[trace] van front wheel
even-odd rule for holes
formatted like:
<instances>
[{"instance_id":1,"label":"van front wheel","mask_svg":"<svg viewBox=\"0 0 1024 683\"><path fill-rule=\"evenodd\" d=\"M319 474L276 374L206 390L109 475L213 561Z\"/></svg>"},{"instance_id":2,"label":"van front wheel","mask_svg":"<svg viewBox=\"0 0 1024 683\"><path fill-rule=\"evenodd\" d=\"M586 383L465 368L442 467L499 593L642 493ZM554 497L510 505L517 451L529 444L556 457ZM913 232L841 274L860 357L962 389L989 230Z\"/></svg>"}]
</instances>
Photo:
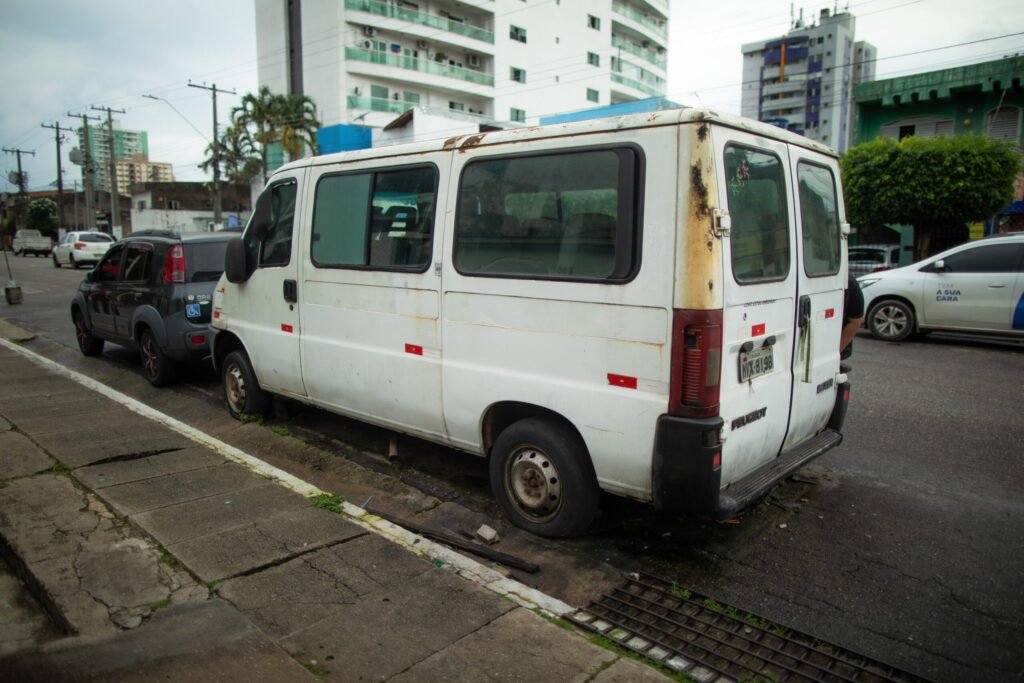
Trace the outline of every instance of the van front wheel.
<instances>
[{"instance_id":1,"label":"van front wheel","mask_svg":"<svg viewBox=\"0 0 1024 683\"><path fill-rule=\"evenodd\" d=\"M559 538L575 536L585 532L597 514L600 498L600 492L585 446L580 436L564 424L552 419L539 417L520 420L502 431L492 449L489 470L492 490L504 514L517 526L538 535Z\"/></svg>"},{"instance_id":2,"label":"van front wheel","mask_svg":"<svg viewBox=\"0 0 1024 683\"><path fill-rule=\"evenodd\" d=\"M222 376L223 389L229 413L236 419L241 420L244 414L260 414L264 412L269 404L269 397L259 386L249 360L245 352L241 350L236 350L228 354L223 363Z\"/></svg>"}]
</instances>

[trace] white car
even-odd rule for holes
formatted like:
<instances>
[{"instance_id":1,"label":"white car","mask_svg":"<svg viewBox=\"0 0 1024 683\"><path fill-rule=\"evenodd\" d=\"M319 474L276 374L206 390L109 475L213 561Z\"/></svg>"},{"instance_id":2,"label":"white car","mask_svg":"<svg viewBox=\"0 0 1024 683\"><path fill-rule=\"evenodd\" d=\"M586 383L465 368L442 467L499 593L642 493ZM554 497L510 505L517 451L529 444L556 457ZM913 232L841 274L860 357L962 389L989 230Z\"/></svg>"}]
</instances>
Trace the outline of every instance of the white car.
<instances>
[{"instance_id":1,"label":"white car","mask_svg":"<svg viewBox=\"0 0 1024 683\"><path fill-rule=\"evenodd\" d=\"M858 280L864 294L867 327L875 338L890 341L902 341L916 331L942 330L1024 337L1024 233L989 237L964 244L905 267L861 276Z\"/></svg>"},{"instance_id":2,"label":"white car","mask_svg":"<svg viewBox=\"0 0 1024 683\"><path fill-rule=\"evenodd\" d=\"M68 233L65 237L53 250L52 255L54 267L59 268L63 265L68 265L76 269L85 264L95 264L103 257L115 240L111 235L96 231L74 231Z\"/></svg>"}]
</instances>

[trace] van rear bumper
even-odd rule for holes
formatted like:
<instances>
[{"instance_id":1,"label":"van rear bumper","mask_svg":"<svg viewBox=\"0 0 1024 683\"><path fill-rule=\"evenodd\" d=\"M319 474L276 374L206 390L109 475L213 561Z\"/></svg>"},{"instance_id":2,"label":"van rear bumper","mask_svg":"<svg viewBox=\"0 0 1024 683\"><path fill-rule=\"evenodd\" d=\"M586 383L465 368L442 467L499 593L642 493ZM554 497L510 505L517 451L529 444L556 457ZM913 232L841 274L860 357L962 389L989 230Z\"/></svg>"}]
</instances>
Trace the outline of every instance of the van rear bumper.
<instances>
[{"instance_id":1,"label":"van rear bumper","mask_svg":"<svg viewBox=\"0 0 1024 683\"><path fill-rule=\"evenodd\" d=\"M720 519L730 518L754 502L779 481L815 458L840 444L843 438L840 431L846 414L849 396L849 382L839 385L833 412L825 430L775 458L725 489L721 490L721 470L714 467L716 458L722 451L719 435L723 422L722 418L692 419L663 415L659 418L654 446L652 480L654 504L658 509L671 512L708 514Z\"/></svg>"}]
</instances>

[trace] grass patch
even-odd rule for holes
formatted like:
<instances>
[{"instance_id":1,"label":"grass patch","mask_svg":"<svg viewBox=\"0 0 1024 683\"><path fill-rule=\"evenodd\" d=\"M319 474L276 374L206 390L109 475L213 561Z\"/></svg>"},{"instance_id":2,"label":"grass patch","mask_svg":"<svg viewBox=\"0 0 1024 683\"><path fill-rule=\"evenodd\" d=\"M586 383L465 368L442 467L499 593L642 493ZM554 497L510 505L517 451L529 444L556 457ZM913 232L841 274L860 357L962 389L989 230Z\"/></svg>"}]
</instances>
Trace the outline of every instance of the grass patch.
<instances>
[{"instance_id":1,"label":"grass patch","mask_svg":"<svg viewBox=\"0 0 1024 683\"><path fill-rule=\"evenodd\" d=\"M678 683L697 683L697 681L683 672L678 672L634 652L623 648L616 642L603 636L597 635L593 635L590 640L595 644L620 656L626 658L633 660L657 670Z\"/></svg>"},{"instance_id":2,"label":"grass patch","mask_svg":"<svg viewBox=\"0 0 1024 683\"><path fill-rule=\"evenodd\" d=\"M677 583L673 582L669 592L674 596L684 599L689 599L692 597L692 593L690 591L679 586Z\"/></svg>"},{"instance_id":3,"label":"grass patch","mask_svg":"<svg viewBox=\"0 0 1024 683\"><path fill-rule=\"evenodd\" d=\"M153 612L168 607L171 603L170 599L169 597L149 605L150 612Z\"/></svg>"},{"instance_id":4,"label":"grass patch","mask_svg":"<svg viewBox=\"0 0 1024 683\"><path fill-rule=\"evenodd\" d=\"M533 612L547 621L569 632L575 632L576 629L574 625L568 621L560 617L553 616L546 613L539 608L533 608Z\"/></svg>"},{"instance_id":5,"label":"grass patch","mask_svg":"<svg viewBox=\"0 0 1024 683\"><path fill-rule=\"evenodd\" d=\"M67 467L58 461L53 465L51 469L52 473L57 475L70 476L71 470Z\"/></svg>"},{"instance_id":6,"label":"grass patch","mask_svg":"<svg viewBox=\"0 0 1024 683\"><path fill-rule=\"evenodd\" d=\"M342 510L342 505L345 501L344 497L335 494L327 493L317 494L309 498L314 507L331 511L339 514Z\"/></svg>"},{"instance_id":7,"label":"grass patch","mask_svg":"<svg viewBox=\"0 0 1024 683\"><path fill-rule=\"evenodd\" d=\"M271 427L271 431L276 434L283 437L288 437L292 436L291 431L285 427L279 425L275 425Z\"/></svg>"},{"instance_id":8,"label":"grass patch","mask_svg":"<svg viewBox=\"0 0 1024 683\"><path fill-rule=\"evenodd\" d=\"M254 423L262 426L264 423L264 416L261 414L251 414L245 413L240 415L239 421L243 424L247 424Z\"/></svg>"}]
</instances>

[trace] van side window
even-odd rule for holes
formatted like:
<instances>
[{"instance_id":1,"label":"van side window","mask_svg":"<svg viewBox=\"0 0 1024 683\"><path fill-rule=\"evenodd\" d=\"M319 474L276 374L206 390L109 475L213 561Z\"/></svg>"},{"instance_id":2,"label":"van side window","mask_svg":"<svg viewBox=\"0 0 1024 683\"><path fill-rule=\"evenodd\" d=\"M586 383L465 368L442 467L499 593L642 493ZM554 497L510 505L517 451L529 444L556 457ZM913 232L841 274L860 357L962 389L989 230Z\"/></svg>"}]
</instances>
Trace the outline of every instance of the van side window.
<instances>
[{"instance_id":1,"label":"van side window","mask_svg":"<svg viewBox=\"0 0 1024 683\"><path fill-rule=\"evenodd\" d=\"M790 261L790 243L784 167L776 155L731 145L725 149L728 206L732 221L731 243L733 275L737 282L744 284L785 279L789 271Z\"/></svg>"},{"instance_id":2,"label":"van side window","mask_svg":"<svg viewBox=\"0 0 1024 683\"><path fill-rule=\"evenodd\" d=\"M463 274L505 276L544 279L569 279L626 280L634 271L638 257L637 188L639 184L639 159L636 150L623 148L481 160L468 164L461 178L455 231L454 266Z\"/></svg>"},{"instance_id":3,"label":"van side window","mask_svg":"<svg viewBox=\"0 0 1024 683\"><path fill-rule=\"evenodd\" d=\"M431 166L384 171L326 176L317 183L314 205L311 254L314 264L320 267L367 267L375 269L405 269L424 270L430 263L437 178L437 168Z\"/></svg>"},{"instance_id":4,"label":"van side window","mask_svg":"<svg viewBox=\"0 0 1024 683\"><path fill-rule=\"evenodd\" d=\"M830 169L800 161L798 165L798 181L802 236L804 271L810 277L838 274L840 264L841 230L837 208L838 202L834 178Z\"/></svg>"},{"instance_id":5,"label":"van side window","mask_svg":"<svg viewBox=\"0 0 1024 683\"><path fill-rule=\"evenodd\" d=\"M290 262L293 226L297 191L297 185L294 181L272 186L270 223L266 233L263 237L259 249L259 267L284 266Z\"/></svg>"}]
</instances>

